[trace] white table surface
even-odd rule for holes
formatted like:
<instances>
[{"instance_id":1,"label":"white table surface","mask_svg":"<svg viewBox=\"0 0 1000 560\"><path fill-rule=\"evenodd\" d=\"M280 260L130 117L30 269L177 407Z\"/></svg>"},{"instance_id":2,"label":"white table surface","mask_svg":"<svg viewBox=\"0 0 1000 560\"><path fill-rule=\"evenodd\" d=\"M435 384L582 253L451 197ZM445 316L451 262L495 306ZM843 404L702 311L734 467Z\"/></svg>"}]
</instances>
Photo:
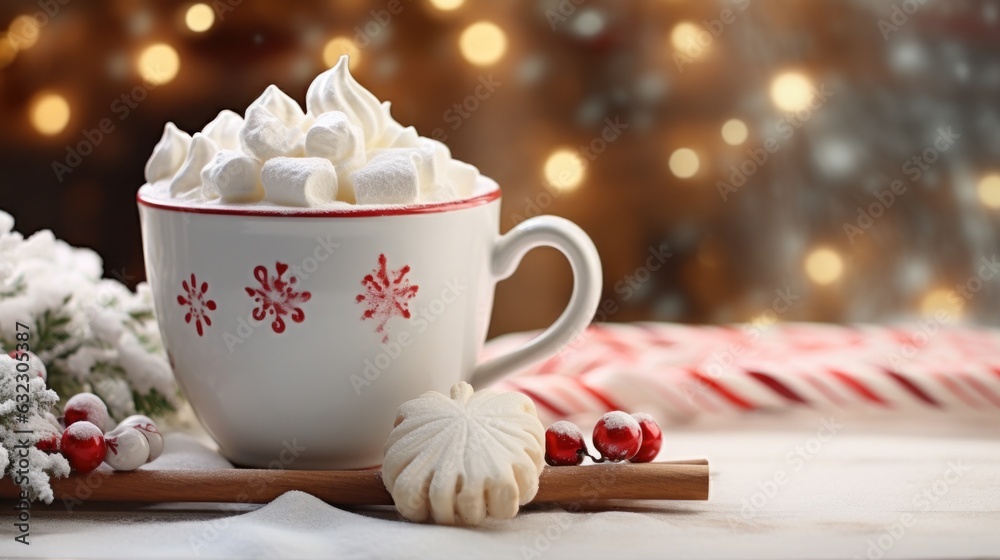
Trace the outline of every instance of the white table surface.
<instances>
[{"instance_id":1,"label":"white table surface","mask_svg":"<svg viewBox=\"0 0 1000 560\"><path fill-rule=\"evenodd\" d=\"M0 513L5 538L0 544L0 556L107 558L561 558L951 558L1000 557L1000 419L999 415L955 416L952 412L914 417L845 417L807 411L793 415L716 418L668 429L662 458L708 457L711 461L712 491L708 502L630 502L612 511L589 511L594 504L581 504L583 511L571 512L561 508L527 509L512 521L488 521L482 528L470 529L418 525L399 520L392 511L343 511L300 492L289 493L265 506L229 504L167 504L140 507L89 505L70 512L60 503L32 508L30 547L12 542L10 508ZM163 458L143 468L218 468L229 464L190 435L171 434ZM830 421L842 425L831 438L819 428Z\"/></svg>"}]
</instances>

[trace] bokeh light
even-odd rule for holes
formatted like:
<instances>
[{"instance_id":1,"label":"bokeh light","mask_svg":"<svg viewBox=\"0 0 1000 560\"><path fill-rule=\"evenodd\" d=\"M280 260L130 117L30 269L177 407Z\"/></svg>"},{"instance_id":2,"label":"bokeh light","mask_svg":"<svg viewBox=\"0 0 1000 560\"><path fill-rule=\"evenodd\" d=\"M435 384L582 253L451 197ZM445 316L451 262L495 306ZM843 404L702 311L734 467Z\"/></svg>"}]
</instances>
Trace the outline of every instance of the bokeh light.
<instances>
[{"instance_id":1,"label":"bokeh light","mask_svg":"<svg viewBox=\"0 0 1000 560\"><path fill-rule=\"evenodd\" d=\"M798 72L786 72L775 77L771 84L770 95L775 105L780 109L791 112L807 108L813 100L813 87L808 77Z\"/></svg>"},{"instance_id":2,"label":"bokeh light","mask_svg":"<svg viewBox=\"0 0 1000 560\"><path fill-rule=\"evenodd\" d=\"M0 33L0 68L4 68L10 64L16 59L17 49L12 43L10 37L5 33Z\"/></svg>"},{"instance_id":3,"label":"bokeh light","mask_svg":"<svg viewBox=\"0 0 1000 560\"><path fill-rule=\"evenodd\" d=\"M687 21L683 21L676 24L672 29L670 35L671 43L675 50L679 51L685 55L692 57L696 57L702 54L707 50L707 46L698 42L698 34L705 31L697 25Z\"/></svg>"},{"instance_id":4,"label":"bokeh light","mask_svg":"<svg viewBox=\"0 0 1000 560\"><path fill-rule=\"evenodd\" d=\"M676 177L684 179L689 178L695 175L699 169L700 165L700 160L698 155L694 150L687 148L681 148L674 151L670 156L668 164L670 170Z\"/></svg>"},{"instance_id":5,"label":"bokeh light","mask_svg":"<svg viewBox=\"0 0 1000 560\"><path fill-rule=\"evenodd\" d=\"M204 32L211 28L215 20L215 14L213 9L208 5L200 2L189 7L185 15L185 24L192 32Z\"/></svg>"},{"instance_id":6,"label":"bokeh light","mask_svg":"<svg viewBox=\"0 0 1000 560\"><path fill-rule=\"evenodd\" d=\"M482 21L470 25L462 33L459 40L460 50L464 58L474 65L485 66L493 64L501 59L507 50L507 38L502 29L492 22Z\"/></svg>"},{"instance_id":7,"label":"bokeh light","mask_svg":"<svg viewBox=\"0 0 1000 560\"><path fill-rule=\"evenodd\" d=\"M349 56L348 67L353 70L360 62L360 50L351 38L340 36L331 39L327 42L323 50L323 58L324 64L328 67L332 67L337 63L341 56L345 54Z\"/></svg>"},{"instance_id":8,"label":"bokeh light","mask_svg":"<svg viewBox=\"0 0 1000 560\"><path fill-rule=\"evenodd\" d=\"M981 202L986 206L990 208L1000 208L1000 174L988 174L979 181L977 188L978 196Z\"/></svg>"},{"instance_id":9,"label":"bokeh light","mask_svg":"<svg viewBox=\"0 0 1000 560\"><path fill-rule=\"evenodd\" d=\"M36 44L40 34L40 28L34 18L28 15L22 15L15 18L8 27L8 37L13 47L18 50L25 50L30 48Z\"/></svg>"},{"instance_id":10,"label":"bokeh light","mask_svg":"<svg viewBox=\"0 0 1000 560\"><path fill-rule=\"evenodd\" d=\"M827 285L836 281L841 277L843 270L843 263L839 254L831 249L827 248L818 248L809 253L805 261L805 270L809 279L818 284L823 285Z\"/></svg>"},{"instance_id":11,"label":"bokeh light","mask_svg":"<svg viewBox=\"0 0 1000 560\"><path fill-rule=\"evenodd\" d=\"M730 119L724 123L721 130L721 134L725 142L730 145L739 145L746 141L748 134L748 129L746 124L742 121L738 119Z\"/></svg>"},{"instance_id":12,"label":"bokeh light","mask_svg":"<svg viewBox=\"0 0 1000 560\"><path fill-rule=\"evenodd\" d=\"M561 191L566 190L573 190L581 184L585 176L585 163L583 159L577 152L567 149L559 149L552 153L545 162L543 171L546 181L551 185Z\"/></svg>"},{"instance_id":13,"label":"bokeh light","mask_svg":"<svg viewBox=\"0 0 1000 560\"><path fill-rule=\"evenodd\" d=\"M921 299L920 306L920 314L926 317L931 317L942 311L946 313L949 318L954 318L961 315L961 300L957 299L960 296L950 290L942 288L938 288L930 291Z\"/></svg>"},{"instance_id":14,"label":"bokeh light","mask_svg":"<svg viewBox=\"0 0 1000 560\"><path fill-rule=\"evenodd\" d=\"M160 43L149 46L139 54L137 66L140 76L146 81L154 85L161 85L172 81L178 74L180 67L180 59L175 49L167 44Z\"/></svg>"},{"instance_id":15,"label":"bokeh light","mask_svg":"<svg viewBox=\"0 0 1000 560\"><path fill-rule=\"evenodd\" d=\"M429 0L429 3L434 7L440 10L445 11L449 11L454 10L460 7L464 4L464 0Z\"/></svg>"},{"instance_id":16,"label":"bokeh light","mask_svg":"<svg viewBox=\"0 0 1000 560\"><path fill-rule=\"evenodd\" d=\"M35 129L43 135L51 136L58 134L64 130L69 123L71 112L69 104L65 97L55 93L40 93L32 100L29 114L31 122Z\"/></svg>"}]
</instances>

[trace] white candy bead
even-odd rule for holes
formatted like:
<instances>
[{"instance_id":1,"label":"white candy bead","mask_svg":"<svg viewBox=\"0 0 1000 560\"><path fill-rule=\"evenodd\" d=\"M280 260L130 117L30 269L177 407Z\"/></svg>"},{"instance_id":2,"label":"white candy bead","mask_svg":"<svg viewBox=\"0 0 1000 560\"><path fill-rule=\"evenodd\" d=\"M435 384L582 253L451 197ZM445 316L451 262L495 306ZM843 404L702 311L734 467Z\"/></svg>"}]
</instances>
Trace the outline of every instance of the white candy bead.
<instances>
[{"instance_id":1,"label":"white candy bead","mask_svg":"<svg viewBox=\"0 0 1000 560\"><path fill-rule=\"evenodd\" d=\"M303 207L317 207L325 205L335 200L338 189L337 176L333 164L325 158L294 158L278 157L269 160L264 164L261 173L262 184L268 201L279 205Z\"/></svg>"},{"instance_id":2,"label":"white candy bead","mask_svg":"<svg viewBox=\"0 0 1000 560\"><path fill-rule=\"evenodd\" d=\"M164 443L162 434L158 430L156 425L149 417L142 415L134 415L126 418L119 424L119 428L124 427L132 427L138 430L141 434L145 436L149 444L149 454L148 461L153 461L160 456L164 448Z\"/></svg>"},{"instance_id":3,"label":"white candy bead","mask_svg":"<svg viewBox=\"0 0 1000 560\"><path fill-rule=\"evenodd\" d=\"M117 471L129 471L134 470L147 462L150 456L150 444L144 434L134 427L126 426L120 426L104 436L107 449L104 461Z\"/></svg>"}]
</instances>

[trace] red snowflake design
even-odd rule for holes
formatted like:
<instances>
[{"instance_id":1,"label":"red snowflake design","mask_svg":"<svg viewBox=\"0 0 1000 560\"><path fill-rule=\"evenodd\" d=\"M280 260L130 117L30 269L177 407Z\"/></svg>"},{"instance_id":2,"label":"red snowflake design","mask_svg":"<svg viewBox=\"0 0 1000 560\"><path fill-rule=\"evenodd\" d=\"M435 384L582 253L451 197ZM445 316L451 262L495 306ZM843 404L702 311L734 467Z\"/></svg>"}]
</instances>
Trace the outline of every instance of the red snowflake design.
<instances>
[{"instance_id":1,"label":"red snowflake design","mask_svg":"<svg viewBox=\"0 0 1000 560\"><path fill-rule=\"evenodd\" d=\"M198 335L203 337L204 327L213 325L207 311L214 311L217 307L215 301L207 298L207 292L209 288L207 282L202 282L199 287L195 274L191 273L190 280L182 280L182 294L177 296L178 304L188 308L185 318L186 324L194 321Z\"/></svg>"},{"instance_id":2,"label":"red snowflake design","mask_svg":"<svg viewBox=\"0 0 1000 560\"><path fill-rule=\"evenodd\" d=\"M410 271L409 264L391 273L387 270L387 260L385 254L380 254L378 260L378 266L372 273L365 276L361 283L365 287L366 293L356 296L356 303L366 302L367 307L362 316L362 320L375 319L379 322L375 332L383 335L382 342L388 342L388 335L385 331L388 320L397 315L407 319L411 317L409 302L417 293L419 286L410 284L409 279L405 277Z\"/></svg>"},{"instance_id":3,"label":"red snowflake design","mask_svg":"<svg viewBox=\"0 0 1000 560\"><path fill-rule=\"evenodd\" d=\"M304 311L298 306L311 300L311 293L307 291L295 292L294 287L298 279L294 276L289 276L287 280L283 278L288 269L288 265L277 261L275 268L277 274L269 277L268 270L265 266L257 266L253 273L255 279L260 283L259 287L245 287L246 292L259 304L252 312L252 317L258 321L263 321L269 314L275 317L271 325L273 331L279 334L285 331L286 326L284 316L289 315L292 321L299 323L303 322L305 318Z\"/></svg>"}]
</instances>

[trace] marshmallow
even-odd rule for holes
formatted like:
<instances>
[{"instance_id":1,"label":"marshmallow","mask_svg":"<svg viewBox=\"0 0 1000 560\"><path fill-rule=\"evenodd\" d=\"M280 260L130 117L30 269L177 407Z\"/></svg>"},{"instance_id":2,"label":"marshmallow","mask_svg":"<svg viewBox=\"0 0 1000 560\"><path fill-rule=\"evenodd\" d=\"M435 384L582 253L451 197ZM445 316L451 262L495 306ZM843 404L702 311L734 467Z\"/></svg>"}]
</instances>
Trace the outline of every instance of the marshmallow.
<instances>
[{"instance_id":1,"label":"marshmallow","mask_svg":"<svg viewBox=\"0 0 1000 560\"><path fill-rule=\"evenodd\" d=\"M413 127L404 127L392 117L390 102L381 102L351 76L346 55L334 67L318 76L309 86L306 102L307 112L294 100L272 84L248 108L244 117L225 109L192 138L169 123L145 168L147 182L169 182L169 197L193 205L221 199L225 202L302 206L333 206L333 200L361 204L409 204L422 201L437 202L471 196L476 190L479 174L475 167L453 160L445 144L419 136ZM268 165L274 158L283 160Z\"/></svg>"},{"instance_id":2,"label":"marshmallow","mask_svg":"<svg viewBox=\"0 0 1000 560\"><path fill-rule=\"evenodd\" d=\"M222 110L217 117L203 128L202 134L213 140L220 149L225 150L240 150L240 133L244 123L243 118L235 112L228 110Z\"/></svg>"},{"instance_id":3,"label":"marshmallow","mask_svg":"<svg viewBox=\"0 0 1000 560\"><path fill-rule=\"evenodd\" d=\"M170 182L170 192L172 196L186 195L201 185L201 171L212 159L219 149L213 141L201 133L196 133L193 138L185 161L180 169Z\"/></svg>"},{"instance_id":4,"label":"marshmallow","mask_svg":"<svg viewBox=\"0 0 1000 560\"><path fill-rule=\"evenodd\" d=\"M371 159L366 166L355 172L351 176L358 204L409 204L417 201L419 193L419 173L412 155L401 151L393 151L380 154Z\"/></svg>"},{"instance_id":5,"label":"marshmallow","mask_svg":"<svg viewBox=\"0 0 1000 560\"><path fill-rule=\"evenodd\" d=\"M373 155L388 154L403 154L412 158L417 169L419 182L420 199L431 197L439 190L439 186L447 181L445 173L446 166L450 157L450 152L446 146L438 141L427 138L419 138L417 148L396 148L375 150Z\"/></svg>"},{"instance_id":6,"label":"marshmallow","mask_svg":"<svg viewBox=\"0 0 1000 560\"><path fill-rule=\"evenodd\" d=\"M431 192L421 193L420 198L421 202L445 202L455 200L463 197L458 195L454 187L451 183L446 182L437 184Z\"/></svg>"},{"instance_id":7,"label":"marshmallow","mask_svg":"<svg viewBox=\"0 0 1000 560\"><path fill-rule=\"evenodd\" d=\"M308 121L300 106L276 86L270 85L265 92L247 108L245 123L240 133L240 141L244 152L263 161L277 157L294 157L304 155L304 136L303 127L307 128Z\"/></svg>"},{"instance_id":8,"label":"marshmallow","mask_svg":"<svg viewBox=\"0 0 1000 560\"><path fill-rule=\"evenodd\" d=\"M449 182L453 187L456 195L460 198L472 196L476 187L477 180L480 174L479 170L474 166L458 160L450 160L445 167L446 171L445 174Z\"/></svg>"},{"instance_id":9,"label":"marshmallow","mask_svg":"<svg viewBox=\"0 0 1000 560\"><path fill-rule=\"evenodd\" d=\"M172 177L178 170L184 161L191 143L191 136L185 132L179 130L172 122L167 122L160 140L155 146L152 155L145 166L145 177L147 182L151 183Z\"/></svg>"},{"instance_id":10,"label":"marshmallow","mask_svg":"<svg viewBox=\"0 0 1000 560\"><path fill-rule=\"evenodd\" d=\"M272 203L289 206L306 207L315 207L327 205L336 198L338 187L336 171L332 163L323 157L299 158L277 157L265 162L261 171L261 179L267 200Z\"/></svg>"},{"instance_id":11,"label":"marshmallow","mask_svg":"<svg viewBox=\"0 0 1000 560\"><path fill-rule=\"evenodd\" d=\"M222 150L217 153L212 161L204 167L201 174L202 186L202 194L205 199L210 200L221 197L223 202L255 202L264 198L264 192L260 181L261 162L238 151L230 150Z\"/></svg>"},{"instance_id":12,"label":"marshmallow","mask_svg":"<svg viewBox=\"0 0 1000 560\"><path fill-rule=\"evenodd\" d=\"M335 166L338 182L338 198L351 203L355 200L350 174L359 169L365 164L366 158L364 137L361 128L350 121L345 113L338 111L331 111L320 116L306 133L305 146L305 154L309 157L320 157L328 159Z\"/></svg>"}]
</instances>

